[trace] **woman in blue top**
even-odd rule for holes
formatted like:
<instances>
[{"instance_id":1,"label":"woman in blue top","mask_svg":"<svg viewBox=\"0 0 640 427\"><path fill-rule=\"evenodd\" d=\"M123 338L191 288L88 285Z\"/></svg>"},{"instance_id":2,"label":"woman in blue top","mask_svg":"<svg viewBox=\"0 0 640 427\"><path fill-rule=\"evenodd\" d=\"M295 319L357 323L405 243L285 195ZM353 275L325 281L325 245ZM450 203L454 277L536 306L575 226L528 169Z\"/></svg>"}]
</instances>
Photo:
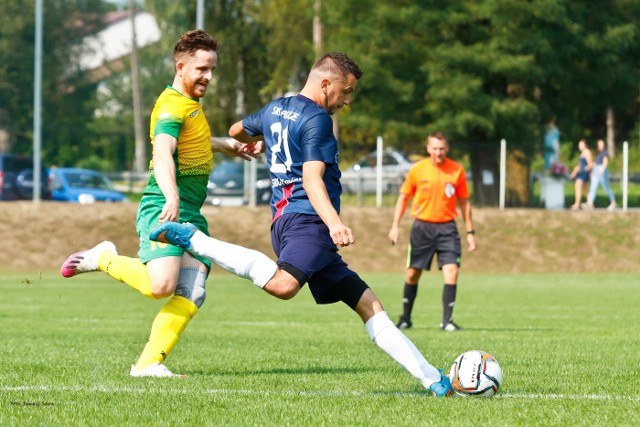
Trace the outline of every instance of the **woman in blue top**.
<instances>
[{"instance_id":1,"label":"woman in blue top","mask_svg":"<svg viewBox=\"0 0 640 427\"><path fill-rule=\"evenodd\" d=\"M585 188L586 184L589 180L591 170L593 166L592 154L585 139L579 140L578 147L580 152L579 161L570 175L570 179L575 179L575 183L574 187L575 191L575 199L574 203L571 207L572 211L579 209L583 191Z\"/></svg>"}]
</instances>

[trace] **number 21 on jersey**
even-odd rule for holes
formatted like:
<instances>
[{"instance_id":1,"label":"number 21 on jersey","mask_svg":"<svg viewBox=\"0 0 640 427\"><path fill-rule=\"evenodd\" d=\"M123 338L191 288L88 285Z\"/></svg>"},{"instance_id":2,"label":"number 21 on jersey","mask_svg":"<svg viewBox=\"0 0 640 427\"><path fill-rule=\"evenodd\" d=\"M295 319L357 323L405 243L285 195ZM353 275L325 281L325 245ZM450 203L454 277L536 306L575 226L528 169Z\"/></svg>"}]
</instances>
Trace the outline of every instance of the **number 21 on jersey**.
<instances>
[{"instance_id":1,"label":"number 21 on jersey","mask_svg":"<svg viewBox=\"0 0 640 427\"><path fill-rule=\"evenodd\" d=\"M291 170L292 161L289 148L288 133L288 126L283 128L281 122L274 122L270 127L273 139L276 141L271 148L272 153L270 171L274 173L286 173ZM279 162L279 158L284 157L284 162Z\"/></svg>"}]
</instances>

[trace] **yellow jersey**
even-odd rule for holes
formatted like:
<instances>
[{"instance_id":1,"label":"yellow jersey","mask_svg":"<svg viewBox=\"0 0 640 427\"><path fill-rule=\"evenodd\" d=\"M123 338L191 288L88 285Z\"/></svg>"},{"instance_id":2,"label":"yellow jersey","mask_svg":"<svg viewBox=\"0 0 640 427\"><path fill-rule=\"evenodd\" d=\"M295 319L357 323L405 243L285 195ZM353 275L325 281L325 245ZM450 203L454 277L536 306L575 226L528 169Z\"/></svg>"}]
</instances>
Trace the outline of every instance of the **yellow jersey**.
<instances>
[{"instance_id":1,"label":"yellow jersey","mask_svg":"<svg viewBox=\"0 0 640 427\"><path fill-rule=\"evenodd\" d=\"M197 100L185 96L168 85L158 98L151 115L150 128L151 143L153 144L156 135L164 133L172 136L177 139L177 146L174 156L177 179L181 176L194 175L209 175L212 169L213 161L213 154L211 148L211 132L201 105ZM153 159L150 163L150 171L153 171Z\"/></svg>"}]
</instances>

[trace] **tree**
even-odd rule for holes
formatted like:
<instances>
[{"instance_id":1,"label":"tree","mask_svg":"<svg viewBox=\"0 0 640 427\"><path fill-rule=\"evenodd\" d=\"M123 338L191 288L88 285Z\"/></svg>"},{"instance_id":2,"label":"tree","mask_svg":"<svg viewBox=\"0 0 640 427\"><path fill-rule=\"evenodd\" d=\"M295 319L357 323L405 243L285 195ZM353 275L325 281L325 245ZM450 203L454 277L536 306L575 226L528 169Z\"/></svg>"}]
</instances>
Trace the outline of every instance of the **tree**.
<instances>
[{"instance_id":1,"label":"tree","mask_svg":"<svg viewBox=\"0 0 640 427\"><path fill-rule=\"evenodd\" d=\"M509 145L509 192L511 205L529 205L529 167L539 154L544 123L552 116L558 116L565 135L572 137L594 128L593 114L604 124L604 113L612 98L622 111L634 110L638 76L638 4L628 0L615 0L605 3L561 2L550 0L523 2L516 0L453 1L431 0L422 2L398 1L390 5L368 1L356 5L350 2L333 2L327 9L327 44L353 53L363 66L365 74L357 93L358 108L342 120L344 133L356 139L372 140L375 132L403 146L402 139L437 129L445 131L457 145L465 147L470 159L476 201L482 204L497 204L497 164L499 140L505 137ZM484 185L482 179L487 173L494 176L493 185ZM626 124L627 134L633 126Z\"/></svg>"},{"instance_id":2,"label":"tree","mask_svg":"<svg viewBox=\"0 0 640 427\"><path fill-rule=\"evenodd\" d=\"M76 145L90 134L88 128L95 106L95 86L80 69L76 48L81 38L100 29L100 13L107 8L101 1L60 0L45 3L43 17L43 84L42 125L43 143L42 148L43 164L68 163L90 151L85 151L86 146ZM34 0L21 2L3 1L0 19L0 55L3 59L0 66L0 118L6 118L5 124L0 122L8 131L11 151L28 154L32 152L33 140L32 131L33 117L32 104L34 63Z\"/></svg>"},{"instance_id":3,"label":"tree","mask_svg":"<svg viewBox=\"0 0 640 427\"><path fill-rule=\"evenodd\" d=\"M420 70L424 58L428 51L422 19L427 11L424 3L407 0L391 2L378 2L371 0L352 2L324 0L323 20L325 27L325 50L344 51L356 59L364 73L353 98L354 107L340 112L342 153L345 158L353 158L370 151L374 147L377 135L383 136L386 144L410 153L424 153L424 141L428 122L426 113L423 109L427 84Z\"/></svg>"},{"instance_id":4,"label":"tree","mask_svg":"<svg viewBox=\"0 0 640 427\"><path fill-rule=\"evenodd\" d=\"M552 116L557 117L564 141L604 134L606 112L610 109L615 116L615 133L626 140L637 127L637 98L640 75L640 3L634 0L608 0L603 2L491 0L397 0L393 2L322 0L320 14L324 29L324 51L345 51L359 63L364 72L353 99L354 106L339 111L342 160L352 159L373 148L377 136L404 152L424 154L424 138L431 130L442 130L450 137L455 156L469 163L473 172L475 201L481 204L497 204L497 151L500 139L506 138L509 146L508 202L513 205L529 205L529 169L539 160L544 124ZM272 98L299 89L315 59L312 24L315 0L213 0L205 2L205 29L220 40L218 68L203 104L214 134L225 134L230 124ZM127 67L96 86L80 68L71 46L100 28L101 14L110 7L98 0L52 0L46 2L45 25L43 151L49 163L70 164L93 154L111 161L114 168L129 169L133 158L133 120ZM32 112L24 94L32 94L33 52L33 15L23 12L33 6L2 0L3 12L0 23L0 128L8 129L14 150L29 153L31 146ZM141 50L143 107L148 118L156 96L173 77L172 48L180 34L195 27L196 1L144 0L144 7L160 21L162 41ZM487 185L480 179L493 173L494 185Z\"/></svg>"}]
</instances>

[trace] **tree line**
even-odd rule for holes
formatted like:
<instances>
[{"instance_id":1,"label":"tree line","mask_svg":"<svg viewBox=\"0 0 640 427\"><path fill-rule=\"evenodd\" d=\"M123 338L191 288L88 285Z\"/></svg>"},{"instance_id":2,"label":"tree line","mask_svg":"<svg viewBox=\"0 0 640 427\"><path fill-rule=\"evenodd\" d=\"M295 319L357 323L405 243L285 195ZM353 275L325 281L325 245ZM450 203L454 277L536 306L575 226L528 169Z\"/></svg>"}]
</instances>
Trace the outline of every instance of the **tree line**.
<instances>
[{"instance_id":1,"label":"tree line","mask_svg":"<svg viewBox=\"0 0 640 427\"><path fill-rule=\"evenodd\" d=\"M615 142L640 139L638 109L640 94L640 3L635 0L604 0L596 3L577 0L398 0L383 2L376 0L205 0L204 27L221 41L216 77L202 103L215 135L225 134L229 125L275 96L298 91L319 51L344 51L355 59L364 71L351 106L338 114L341 157L345 163L373 149L377 135L383 136L386 144L410 154L423 154L425 135L434 130L443 130L451 140L454 157L464 158L472 171L497 171L499 141L503 138L509 142L509 204L528 205L529 170L539 164L545 123L555 117L564 143L609 136ZM102 28L105 13L125 7L101 0L46 0L44 14L42 154L44 165L85 166L106 170L131 170L133 162L134 145L131 82L127 58L109 66L112 71L102 80L78 65L78 42ZM0 21L0 148L22 153L31 153L34 31L34 0L0 0L3 12ZM139 52L145 127L156 97L173 76L171 57L174 42L181 33L196 26L196 1L146 0L137 7L156 16L163 38ZM480 173L474 173L474 197L481 204L493 204L497 199L497 185L483 185ZM314 40L314 19L321 24L322 38Z\"/></svg>"}]
</instances>

